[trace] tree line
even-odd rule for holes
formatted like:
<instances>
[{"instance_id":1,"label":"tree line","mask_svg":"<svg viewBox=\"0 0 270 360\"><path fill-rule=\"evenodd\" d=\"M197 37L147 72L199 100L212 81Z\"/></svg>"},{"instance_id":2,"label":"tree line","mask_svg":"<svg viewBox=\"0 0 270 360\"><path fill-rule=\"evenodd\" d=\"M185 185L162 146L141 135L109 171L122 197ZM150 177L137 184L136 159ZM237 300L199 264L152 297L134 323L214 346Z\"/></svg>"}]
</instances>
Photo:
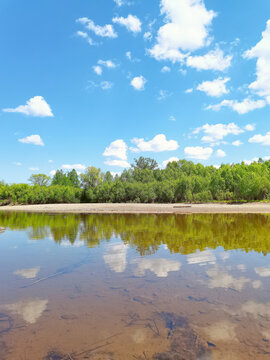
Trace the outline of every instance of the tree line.
<instances>
[{"instance_id":1,"label":"tree line","mask_svg":"<svg viewBox=\"0 0 270 360\"><path fill-rule=\"evenodd\" d=\"M260 159L248 165L243 162L239 164L224 164L217 168L213 166L205 166L200 163L196 164L191 161L181 160L168 163L165 169L160 169L154 159L141 157L134 160L134 164L119 175L113 176L108 170L105 174L98 168L91 166L86 169L84 173L78 175L74 169L68 172L58 169L52 179L44 174L32 175L29 180L30 184L14 184L10 185L0 182L0 204L32 204L89 202L94 203L119 203L123 202L146 203L200 202L223 201L253 201L270 200L270 161L264 161Z\"/></svg>"}]
</instances>

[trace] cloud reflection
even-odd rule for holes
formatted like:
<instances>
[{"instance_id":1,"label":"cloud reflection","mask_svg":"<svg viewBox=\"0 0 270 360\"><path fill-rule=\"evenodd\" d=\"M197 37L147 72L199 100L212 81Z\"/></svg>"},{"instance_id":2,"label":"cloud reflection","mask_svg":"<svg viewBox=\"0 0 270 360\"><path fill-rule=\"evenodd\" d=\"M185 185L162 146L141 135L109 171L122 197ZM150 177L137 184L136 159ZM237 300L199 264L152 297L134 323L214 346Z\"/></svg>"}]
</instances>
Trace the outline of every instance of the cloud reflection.
<instances>
[{"instance_id":1,"label":"cloud reflection","mask_svg":"<svg viewBox=\"0 0 270 360\"><path fill-rule=\"evenodd\" d=\"M38 274L40 270L40 267L36 267L36 268L23 269L15 271L14 274L15 275L20 276L27 279L34 279Z\"/></svg>"},{"instance_id":2,"label":"cloud reflection","mask_svg":"<svg viewBox=\"0 0 270 360\"><path fill-rule=\"evenodd\" d=\"M152 272L158 277L167 277L169 272L175 271L179 271L181 267L181 263L177 261L168 260L163 258L158 258L160 259L135 259L131 262L138 265L134 272L135 275L140 277L145 275L146 271L148 270Z\"/></svg>"},{"instance_id":3,"label":"cloud reflection","mask_svg":"<svg viewBox=\"0 0 270 360\"><path fill-rule=\"evenodd\" d=\"M34 300L22 301L12 304L9 304L5 306L11 312L20 316L24 319L24 321L30 324L32 324L36 323L46 309L48 301L49 300L45 300L38 299Z\"/></svg>"},{"instance_id":4,"label":"cloud reflection","mask_svg":"<svg viewBox=\"0 0 270 360\"><path fill-rule=\"evenodd\" d=\"M220 321L218 322L213 324L204 329L206 330L205 331L211 340L211 341L216 342L227 342L234 341L236 337L235 329L235 325L227 321Z\"/></svg>"},{"instance_id":5,"label":"cloud reflection","mask_svg":"<svg viewBox=\"0 0 270 360\"><path fill-rule=\"evenodd\" d=\"M111 270L115 271L117 273L121 273L125 271L127 264L127 258L126 260L128 246L122 243L115 243L113 244L109 244L106 248L105 254L103 256L104 262L109 266Z\"/></svg>"},{"instance_id":6,"label":"cloud reflection","mask_svg":"<svg viewBox=\"0 0 270 360\"><path fill-rule=\"evenodd\" d=\"M270 275L270 268L264 267L258 267L254 269L256 270L255 271L259 276L264 277L269 277Z\"/></svg>"},{"instance_id":7,"label":"cloud reflection","mask_svg":"<svg viewBox=\"0 0 270 360\"><path fill-rule=\"evenodd\" d=\"M246 284L251 282L251 280L244 277L236 278L234 277L230 274L219 267L215 266L214 268L210 269L206 272L210 279L209 278L208 287L211 288L223 288L228 289L230 288L235 290L240 291L244 288Z\"/></svg>"},{"instance_id":8,"label":"cloud reflection","mask_svg":"<svg viewBox=\"0 0 270 360\"><path fill-rule=\"evenodd\" d=\"M213 252L209 250L208 250L201 252L197 252L193 254L187 255L187 260L188 264L198 264L201 266L209 264L215 264L216 262L216 258Z\"/></svg>"}]
</instances>

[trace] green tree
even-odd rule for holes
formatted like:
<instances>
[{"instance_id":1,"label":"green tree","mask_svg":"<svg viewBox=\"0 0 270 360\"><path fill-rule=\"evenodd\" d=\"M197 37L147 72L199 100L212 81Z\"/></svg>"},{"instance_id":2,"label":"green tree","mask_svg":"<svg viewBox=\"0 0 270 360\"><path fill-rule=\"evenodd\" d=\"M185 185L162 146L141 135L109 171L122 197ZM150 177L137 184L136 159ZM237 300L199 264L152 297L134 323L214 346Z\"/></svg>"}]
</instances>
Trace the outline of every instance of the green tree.
<instances>
[{"instance_id":1,"label":"green tree","mask_svg":"<svg viewBox=\"0 0 270 360\"><path fill-rule=\"evenodd\" d=\"M32 185L47 186L49 185L51 178L48 176L44 174L33 174L29 179L29 181Z\"/></svg>"},{"instance_id":2,"label":"green tree","mask_svg":"<svg viewBox=\"0 0 270 360\"><path fill-rule=\"evenodd\" d=\"M134 159L135 164L132 164L132 168L136 168L142 170L148 169L149 170L154 170L158 167L158 163L153 159L149 158L141 157L138 159Z\"/></svg>"},{"instance_id":3,"label":"green tree","mask_svg":"<svg viewBox=\"0 0 270 360\"><path fill-rule=\"evenodd\" d=\"M73 170L67 173L67 177L68 185L71 186L78 188L80 186L80 182L79 177L75 169L73 169Z\"/></svg>"},{"instance_id":4,"label":"green tree","mask_svg":"<svg viewBox=\"0 0 270 360\"><path fill-rule=\"evenodd\" d=\"M92 188L96 187L102 183L104 176L100 168L96 168L92 166L90 167L88 167L82 175L81 173L81 180L83 188L86 189Z\"/></svg>"}]
</instances>

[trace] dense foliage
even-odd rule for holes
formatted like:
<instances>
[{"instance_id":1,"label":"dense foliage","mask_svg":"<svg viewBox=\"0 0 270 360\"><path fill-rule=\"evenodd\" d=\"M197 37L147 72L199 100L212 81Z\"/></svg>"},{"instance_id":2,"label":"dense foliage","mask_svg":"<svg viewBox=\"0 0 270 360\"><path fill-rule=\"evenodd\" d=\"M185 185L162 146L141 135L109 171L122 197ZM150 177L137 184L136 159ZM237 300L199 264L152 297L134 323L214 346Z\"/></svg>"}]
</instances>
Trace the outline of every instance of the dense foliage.
<instances>
[{"instance_id":1,"label":"dense foliage","mask_svg":"<svg viewBox=\"0 0 270 360\"><path fill-rule=\"evenodd\" d=\"M183 202L232 201L241 201L270 200L270 161L260 160L249 165L244 163L227 165L221 165L218 169L213 166L205 166L184 160L169 163L165 169L159 169L155 160L141 157L135 161L129 170L124 170L120 176L112 176L111 172L102 173L100 169L89 167L79 177L75 170L65 173L61 170L57 171L52 180L43 174L33 175L29 180L34 185L20 184L7 185L0 181L0 203L5 204L9 203L32 204L57 203L88 202L136 202L149 203L156 202L160 203Z\"/></svg>"}]
</instances>

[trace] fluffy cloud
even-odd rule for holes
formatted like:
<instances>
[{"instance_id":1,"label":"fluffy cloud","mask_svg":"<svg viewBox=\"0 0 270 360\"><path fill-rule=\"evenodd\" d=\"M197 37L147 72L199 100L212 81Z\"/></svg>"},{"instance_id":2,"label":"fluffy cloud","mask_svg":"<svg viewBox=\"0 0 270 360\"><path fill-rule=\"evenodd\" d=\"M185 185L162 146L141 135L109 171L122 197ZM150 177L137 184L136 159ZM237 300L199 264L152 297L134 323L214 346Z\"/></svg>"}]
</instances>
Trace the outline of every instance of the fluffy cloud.
<instances>
[{"instance_id":1,"label":"fluffy cloud","mask_svg":"<svg viewBox=\"0 0 270 360\"><path fill-rule=\"evenodd\" d=\"M30 167L29 170L32 171L39 171L39 168L37 167Z\"/></svg>"},{"instance_id":2,"label":"fluffy cloud","mask_svg":"<svg viewBox=\"0 0 270 360\"><path fill-rule=\"evenodd\" d=\"M85 170L86 168L86 166L82 164L67 164L60 166L63 168L61 169L71 170L75 169L76 170Z\"/></svg>"},{"instance_id":3,"label":"fluffy cloud","mask_svg":"<svg viewBox=\"0 0 270 360\"><path fill-rule=\"evenodd\" d=\"M224 107L228 107L235 111L240 115L245 114L256 109L258 109L262 108L266 106L266 102L263 100L253 100L249 98L247 98L240 102L236 100L224 100L220 103L215 105L209 105L206 109L208 110L219 111Z\"/></svg>"},{"instance_id":4,"label":"fluffy cloud","mask_svg":"<svg viewBox=\"0 0 270 360\"><path fill-rule=\"evenodd\" d=\"M113 142L107 147L106 148L103 154L103 156L110 157L114 157L121 160L127 160L127 150L128 148L125 142L121 139L117 140L116 140Z\"/></svg>"},{"instance_id":5,"label":"fluffy cloud","mask_svg":"<svg viewBox=\"0 0 270 360\"><path fill-rule=\"evenodd\" d=\"M108 81L103 81L99 83L93 81L89 81L88 84L88 88L101 88L103 90L110 90L113 86L114 84L112 82Z\"/></svg>"},{"instance_id":6,"label":"fluffy cloud","mask_svg":"<svg viewBox=\"0 0 270 360\"><path fill-rule=\"evenodd\" d=\"M125 160L119 160L109 159L104 162L106 165L119 167L126 168L130 167L130 164Z\"/></svg>"},{"instance_id":7,"label":"fluffy cloud","mask_svg":"<svg viewBox=\"0 0 270 360\"><path fill-rule=\"evenodd\" d=\"M93 66L93 68L94 72L98 75L102 75L103 70L102 70L101 66Z\"/></svg>"},{"instance_id":8,"label":"fluffy cloud","mask_svg":"<svg viewBox=\"0 0 270 360\"><path fill-rule=\"evenodd\" d=\"M224 124L218 123L220 124L216 124L212 125L206 124L194 130L193 134L198 134L202 131L205 135L200 139L204 142L209 143L215 145L219 144L221 140L225 137L231 134L234 135L238 135L244 132L240 127L233 123L228 124Z\"/></svg>"},{"instance_id":9,"label":"fluffy cloud","mask_svg":"<svg viewBox=\"0 0 270 360\"><path fill-rule=\"evenodd\" d=\"M265 135L257 134L252 137L248 140L250 144L251 143L258 143L262 145L269 146L270 144L270 132L267 132Z\"/></svg>"},{"instance_id":10,"label":"fluffy cloud","mask_svg":"<svg viewBox=\"0 0 270 360\"><path fill-rule=\"evenodd\" d=\"M187 157L194 159L202 160L206 160L209 159L213 152L213 149L209 147L204 148L202 147L196 146L198 147L186 147L184 150L185 153Z\"/></svg>"},{"instance_id":11,"label":"fluffy cloud","mask_svg":"<svg viewBox=\"0 0 270 360\"><path fill-rule=\"evenodd\" d=\"M126 17L128 18L120 17L115 17L112 19L113 23L117 23L121 25L126 27L128 31L135 33L141 32L141 23L140 19L136 16L130 14Z\"/></svg>"},{"instance_id":12,"label":"fluffy cloud","mask_svg":"<svg viewBox=\"0 0 270 360\"><path fill-rule=\"evenodd\" d=\"M113 27L111 24L103 25L105 26L95 25L95 24L92 20L87 18L88 17L85 17L75 20L79 23L85 26L86 29L95 33L95 35L102 37L116 38L117 36L116 32L115 32Z\"/></svg>"},{"instance_id":13,"label":"fluffy cloud","mask_svg":"<svg viewBox=\"0 0 270 360\"><path fill-rule=\"evenodd\" d=\"M232 145L238 147L243 144L240 140L235 140L237 141L232 142Z\"/></svg>"},{"instance_id":14,"label":"fluffy cloud","mask_svg":"<svg viewBox=\"0 0 270 360\"><path fill-rule=\"evenodd\" d=\"M219 157L226 157L226 154L223 150L219 149L216 151L216 156Z\"/></svg>"},{"instance_id":15,"label":"fluffy cloud","mask_svg":"<svg viewBox=\"0 0 270 360\"><path fill-rule=\"evenodd\" d=\"M161 90L160 89L159 94L157 98L159 100L163 100L171 96L173 94L166 90Z\"/></svg>"},{"instance_id":16,"label":"fluffy cloud","mask_svg":"<svg viewBox=\"0 0 270 360\"><path fill-rule=\"evenodd\" d=\"M266 98L268 103L270 104L270 19L267 22L266 30L262 33L262 37L261 41L256 44L253 48L245 52L244 55L245 58L250 59L257 58L256 71L257 79L252 83L249 86L250 89L255 91L258 95Z\"/></svg>"},{"instance_id":17,"label":"fluffy cloud","mask_svg":"<svg viewBox=\"0 0 270 360\"><path fill-rule=\"evenodd\" d=\"M51 109L48 103L46 102L42 96L36 96L27 101L26 105L21 105L15 108L9 108L3 109L4 112L15 113L21 113L29 116L42 117L53 117L53 114Z\"/></svg>"},{"instance_id":18,"label":"fluffy cloud","mask_svg":"<svg viewBox=\"0 0 270 360\"><path fill-rule=\"evenodd\" d=\"M106 61L102 60L98 60L98 64L108 68L115 68L116 66L116 64L111 60L104 60Z\"/></svg>"},{"instance_id":19,"label":"fluffy cloud","mask_svg":"<svg viewBox=\"0 0 270 360\"><path fill-rule=\"evenodd\" d=\"M228 56L224 56L224 54L222 50L217 48L216 50L211 51L208 53L202 56L189 56L187 59L186 64L188 67L192 67L197 69L198 70L210 70L223 71L230 67L232 59L232 56L226 55Z\"/></svg>"},{"instance_id":20,"label":"fluffy cloud","mask_svg":"<svg viewBox=\"0 0 270 360\"><path fill-rule=\"evenodd\" d=\"M166 73L171 72L171 68L167 66L163 66L165 67L162 67L161 71L162 73Z\"/></svg>"},{"instance_id":21,"label":"fluffy cloud","mask_svg":"<svg viewBox=\"0 0 270 360\"><path fill-rule=\"evenodd\" d=\"M52 170L48 173L52 176L54 176L56 174L56 170Z\"/></svg>"},{"instance_id":22,"label":"fluffy cloud","mask_svg":"<svg viewBox=\"0 0 270 360\"><path fill-rule=\"evenodd\" d=\"M28 136L24 138L18 140L19 142L27 144L31 144L40 146L44 146L44 143L40 136L41 135L32 135Z\"/></svg>"},{"instance_id":23,"label":"fluffy cloud","mask_svg":"<svg viewBox=\"0 0 270 360\"><path fill-rule=\"evenodd\" d=\"M131 84L134 88L135 89L139 91L144 90L145 85L147 81L143 76L137 76L139 77L134 77L131 82Z\"/></svg>"},{"instance_id":24,"label":"fluffy cloud","mask_svg":"<svg viewBox=\"0 0 270 360\"><path fill-rule=\"evenodd\" d=\"M114 0L115 3L120 7L124 5L124 1L122 0Z\"/></svg>"},{"instance_id":25,"label":"fluffy cloud","mask_svg":"<svg viewBox=\"0 0 270 360\"><path fill-rule=\"evenodd\" d=\"M78 36L84 39L88 42L89 45L95 45L92 39L86 32L82 31L77 31L76 35L77 33L77 37Z\"/></svg>"},{"instance_id":26,"label":"fluffy cloud","mask_svg":"<svg viewBox=\"0 0 270 360\"><path fill-rule=\"evenodd\" d=\"M182 52L198 50L209 43L209 27L213 19L216 15L213 10L208 11L206 8L203 0L161 0L161 14L165 16L165 24L159 29L157 37L157 42L153 48L149 52L152 56L158 60L171 60L172 62L183 61L186 55Z\"/></svg>"},{"instance_id":27,"label":"fluffy cloud","mask_svg":"<svg viewBox=\"0 0 270 360\"><path fill-rule=\"evenodd\" d=\"M226 83L230 80L230 78L226 78L222 79L223 78L218 78L212 81L205 81L200 84L197 86L197 90L204 92L209 96L215 97L219 97L229 92L226 87Z\"/></svg>"},{"instance_id":28,"label":"fluffy cloud","mask_svg":"<svg viewBox=\"0 0 270 360\"><path fill-rule=\"evenodd\" d=\"M248 124L245 126L245 130L248 131L254 131L255 129L255 125L253 124Z\"/></svg>"},{"instance_id":29,"label":"fluffy cloud","mask_svg":"<svg viewBox=\"0 0 270 360\"><path fill-rule=\"evenodd\" d=\"M136 147L136 148L133 147L129 149L134 152L155 152L172 151L176 150L180 147L179 146L178 142L174 140L167 140L165 135L164 134L160 134L155 136L152 140L148 141L146 141L142 138L135 138L130 141L137 146Z\"/></svg>"},{"instance_id":30,"label":"fluffy cloud","mask_svg":"<svg viewBox=\"0 0 270 360\"><path fill-rule=\"evenodd\" d=\"M143 36L143 38L146 40L150 40L148 41L152 40L152 34L149 30L148 32L145 32Z\"/></svg>"},{"instance_id":31,"label":"fluffy cloud","mask_svg":"<svg viewBox=\"0 0 270 360\"><path fill-rule=\"evenodd\" d=\"M108 81L102 81L100 84L101 89L104 90L108 90L112 88L113 87L113 83Z\"/></svg>"},{"instance_id":32,"label":"fluffy cloud","mask_svg":"<svg viewBox=\"0 0 270 360\"><path fill-rule=\"evenodd\" d=\"M162 162L162 167L165 168L166 168L166 167L169 163L177 161L176 162L180 161L178 160L180 159L176 157L172 157Z\"/></svg>"},{"instance_id":33,"label":"fluffy cloud","mask_svg":"<svg viewBox=\"0 0 270 360\"><path fill-rule=\"evenodd\" d=\"M129 51L126 52L126 57L132 62L140 62L141 60L137 58L133 58L132 53Z\"/></svg>"}]
</instances>

